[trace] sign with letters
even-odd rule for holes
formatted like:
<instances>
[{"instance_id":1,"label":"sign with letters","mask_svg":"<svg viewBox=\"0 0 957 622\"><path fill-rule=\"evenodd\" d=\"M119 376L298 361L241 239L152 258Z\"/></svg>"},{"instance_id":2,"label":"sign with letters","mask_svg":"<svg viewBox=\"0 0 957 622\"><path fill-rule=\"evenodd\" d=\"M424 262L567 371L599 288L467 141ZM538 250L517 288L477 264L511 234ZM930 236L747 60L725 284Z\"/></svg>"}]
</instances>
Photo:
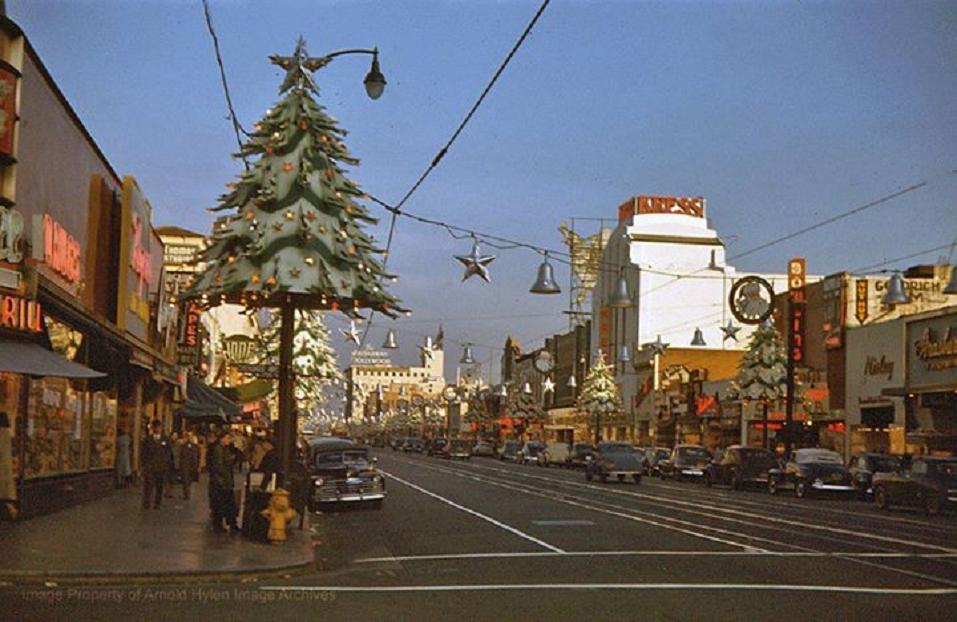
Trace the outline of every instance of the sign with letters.
<instances>
[{"instance_id":1,"label":"sign with letters","mask_svg":"<svg viewBox=\"0 0 957 622\"><path fill-rule=\"evenodd\" d=\"M673 214L701 218L705 216L705 203L703 197L687 197L653 196L641 195L628 200L619 207L619 223L634 215L659 214Z\"/></svg>"}]
</instances>

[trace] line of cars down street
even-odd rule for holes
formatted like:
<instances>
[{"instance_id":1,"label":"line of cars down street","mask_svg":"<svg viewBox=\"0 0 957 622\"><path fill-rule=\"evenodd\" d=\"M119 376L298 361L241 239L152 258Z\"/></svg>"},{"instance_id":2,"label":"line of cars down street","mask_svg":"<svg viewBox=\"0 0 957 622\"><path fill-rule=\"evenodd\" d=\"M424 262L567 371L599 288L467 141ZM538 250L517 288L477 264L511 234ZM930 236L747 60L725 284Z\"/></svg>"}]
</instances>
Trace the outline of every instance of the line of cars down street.
<instances>
[{"instance_id":1,"label":"line of cars down street","mask_svg":"<svg viewBox=\"0 0 957 622\"><path fill-rule=\"evenodd\" d=\"M773 495L789 492L798 498L841 494L874 501L878 508L886 509L892 506L917 507L932 515L957 507L957 457L901 456L882 453L857 454L846 464L839 453L823 448L800 448L783 461L770 451L759 447L734 445L712 453L702 446L683 444L670 449L662 447L635 447L625 442L604 442L597 444L507 440L498 445L488 440L441 439L397 438L391 444L394 450L467 460L472 456L482 456L526 465L583 469L587 481L615 481L639 483L644 475L665 479L702 482L706 487L727 486L732 489L763 488Z\"/></svg>"}]
</instances>

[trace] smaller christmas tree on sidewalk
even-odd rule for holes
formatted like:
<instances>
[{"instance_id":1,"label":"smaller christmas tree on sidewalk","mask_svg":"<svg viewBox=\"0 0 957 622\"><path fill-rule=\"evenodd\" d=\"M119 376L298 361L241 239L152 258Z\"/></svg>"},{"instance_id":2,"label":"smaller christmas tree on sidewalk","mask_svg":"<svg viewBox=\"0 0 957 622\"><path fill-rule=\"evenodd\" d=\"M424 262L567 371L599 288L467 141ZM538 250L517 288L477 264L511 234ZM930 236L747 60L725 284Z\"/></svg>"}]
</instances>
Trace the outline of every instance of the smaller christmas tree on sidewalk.
<instances>
[{"instance_id":1,"label":"smaller christmas tree on sidewalk","mask_svg":"<svg viewBox=\"0 0 957 622\"><path fill-rule=\"evenodd\" d=\"M592 365L583 384L582 390L578 398L578 408L595 418L595 443L599 443L600 437L601 416L618 414L621 410L621 400L619 391L611 369L605 362L603 353L599 350L596 362Z\"/></svg>"},{"instance_id":2,"label":"smaller christmas tree on sidewalk","mask_svg":"<svg viewBox=\"0 0 957 622\"><path fill-rule=\"evenodd\" d=\"M292 365L295 379L294 394L298 410L313 411L325 402L324 389L335 381L341 381L343 377L336 364L336 354L331 344L328 329L325 325L322 312L302 309L296 311L293 344ZM270 324L264 328L260 337L261 347L257 363L279 365L280 331L279 312L272 310Z\"/></svg>"}]
</instances>

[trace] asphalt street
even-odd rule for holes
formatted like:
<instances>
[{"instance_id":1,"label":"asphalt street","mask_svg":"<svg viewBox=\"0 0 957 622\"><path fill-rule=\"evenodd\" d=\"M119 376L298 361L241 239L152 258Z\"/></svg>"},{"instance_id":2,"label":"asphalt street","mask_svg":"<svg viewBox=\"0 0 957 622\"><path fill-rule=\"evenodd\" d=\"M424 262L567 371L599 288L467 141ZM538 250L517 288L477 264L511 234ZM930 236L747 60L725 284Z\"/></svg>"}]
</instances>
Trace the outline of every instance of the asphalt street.
<instances>
[{"instance_id":1,"label":"asphalt street","mask_svg":"<svg viewBox=\"0 0 957 622\"><path fill-rule=\"evenodd\" d=\"M772 496L761 490L741 491L645 478L641 483L588 483L580 471L517 465L484 458L458 462L378 450L379 466L389 476L387 500L382 511L352 510L323 513L314 520L317 569L308 574L242 583L192 583L183 585L7 588L0 592L1 605L20 619L152 619L201 616L204 620L293 619L320 614L327 619L372 620L447 620L453 618L511 620L649 619L654 620L952 620L957 602L957 521L954 516L929 517L905 510L882 512L869 503L843 498L797 499L789 495Z\"/></svg>"}]
</instances>

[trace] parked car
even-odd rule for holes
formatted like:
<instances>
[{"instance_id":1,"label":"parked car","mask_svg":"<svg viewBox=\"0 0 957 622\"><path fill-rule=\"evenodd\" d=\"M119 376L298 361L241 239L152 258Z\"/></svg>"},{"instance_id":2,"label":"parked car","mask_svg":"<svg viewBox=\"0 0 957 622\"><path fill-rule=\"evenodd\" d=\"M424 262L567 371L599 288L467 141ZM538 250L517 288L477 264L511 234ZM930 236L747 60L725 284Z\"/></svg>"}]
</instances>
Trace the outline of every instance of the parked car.
<instances>
[{"instance_id":1,"label":"parked car","mask_svg":"<svg viewBox=\"0 0 957 622\"><path fill-rule=\"evenodd\" d=\"M447 453L450 459L456 459L469 460L472 454L471 449L471 443L464 439L452 439L448 445Z\"/></svg>"},{"instance_id":2,"label":"parked car","mask_svg":"<svg viewBox=\"0 0 957 622\"><path fill-rule=\"evenodd\" d=\"M521 441L513 440L507 440L499 449L498 456L500 460L518 462L520 461L520 452L522 448L522 444Z\"/></svg>"},{"instance_id":3,"label":"parked car","mask_svg":"<svg viewBox=\"0 0 957 622\"><path fill-rule=\"evenodd\" d=\"M540 456L545 451L546 445L540 441L527 441L522 447L519 453L520 455L518 462L522 464L532 464L542 466L540 460Z\"/></svg>"},{"instance_id":4,"label":"parked car","mask_svg":"<svg viewBox=\"0 0 957 622\"><path fill-rule=\"evenodd\" d=\"M705 472L705 485L710 487L715 484L729 485L736 490L740 489L749 484L767 485L769 470L781 467L774 453L762 448L734 445L717 452Z\"/></svg>"},{"instance_id":5,"label":"parked car","mask_svg":"<svg viewBox=\"0 0 957 622\"><path fill-rule=\"evenodd\" d=\"M772 495L784 488L792 488L796 497L803 498L808 496L813 492L854 492L855 488L848 468L844 464L841 455L836 452L821 448L802 448L794 451L790 460L781 468L772 469L769 473L768 490Z\"/></svg>"},{"instance_id":6,"label":"parked car","mask_svg":"<svg viewBox=\"0 0 957 622\"><path fill-rule=\"evenodd\" d=\"M494 445L488 441L481 440L474 443L471 451L473 456L492 457L496 456Z\"/></svg>"},{"instance_id":7,"label":"parked car","mask_svg":"<svg viewBox=\"0 0 957 622\"><path fill-rule=\"evenodd\" d=\"M644 474L650 476L658 474L658 463L662 460L668 459L672 451L665 447L645 447L642 459L642 463Z\"/></svg>"},{"instance_id":8,"label":"parked car","mask_svg":"<svg viewBox=\"0 0 957 622\"><path fill-rule=\"evenodd\" d=\"M634 447L630 444L618 442L603 442L598 444L596 450L587 460L585 475L587 481L591 481L597 477L603 484L610 479L616 479L621 482L629 478L636 484L640 483L642 471L640 459Z\"/></svg>"},{"instance_id":9,"label":"parked car","mask_svg":"<svg viewBox=\"0 0 957 622\"><path fill-rule=\"evenodd\" d=\"M449 458L448 447L448 440L444 438L434 438L429 440L426 446L426 451L427 455L436 457Z\"/></svg>"},{"instance_id":10,"label":"parked car","mask_svg":"<svg viewBox=\"0 0 957 622\"><path fill-rule=\"evenodd\" d=\"M366 505L375 509L380 508L386 495L386 483L383 475L376 467L377 459L369 457L368 448L358 445L348 439L329 437L311 439L307 445L305 466L310 478L308 501L310 510L315 511L341 504L357 504Z\"/></svg>"},{"instance_id":11,"label":"parked car","mask_svg":"<svg viewBox=\"0 0 957 622\"><path fill-rule=\"evenodd\" d=\"M413 437L406 439L403 445L403 451L407 453L424 453L426 446L425 441L420 438Z\"/></svg>"},{"instance_id":12,"label":"parked car","mask_svg":"<svg viewBox=\"0 0 957 622\"><path fill-rule=\"evenodd\" d=\"M586 443L575 443L567 460L566 465L572 468L584 468L587 464L587 458L595 453L595 448L593 445Z\"/></svg>"},{"instance_id":13,"label":"parked car","mask_svg":"<svg viewBox=\"0 0 957 622\"><path fill-rule=\"evenodd\" d=\"M554 465L561 467L567 466L567 461L571 454L571 447L569 443L559 442L548 442L544 450L539 456L540 463L547 467Z\"/></svg>"},{"instance_id":14,"label":"parked car","mask_svg":"<svg viewBox=\"0 0 957 622\"><path fill-rule=\"evenodd\" d=\"M389 444L393 451L398 451L402 450L405 443L408 437L396 437L391 440Z\"/></svg>"},{"instance_id":15,"label":"parked car","mask_svg":"<svg viewBox=\"0 0 957 622\"><path fill-rule=\"evenodd\" d=\"M669 458L659 460L657 464L659 476L663 479L670 477L678 481L689 479L695 480L703 479L706 469L712 458L712 454L706 449L699 445L684 444L676 446L673 450Z\"/></svg>"},{"instance_id":16,"label":"parked car","mask_svg":"<svg viewBox=\"0 0 957 622\"><path fill-rule=\"evenodd\" d=\"M893 472L880 472L874 474L872 482L876 504L882 509L888 509L891 505L914 506L923 508L928 515L940 514L944 509L957 507L957 458L918 457L913 459L910 464Z\"/></svg>"},{"instance_id":17,"label":"parked car","mask_svg":"<svg viewBox=\"0 0 957 622\"><path fill-rule=\"evenodd\" d=\"M872 480L874 474L879 473L896 472L900 466L900 456L880 453L865 453L851 457L849 468L855 488L861 498L865 499L873 495Z\"/></svg>"}]
</instances>

